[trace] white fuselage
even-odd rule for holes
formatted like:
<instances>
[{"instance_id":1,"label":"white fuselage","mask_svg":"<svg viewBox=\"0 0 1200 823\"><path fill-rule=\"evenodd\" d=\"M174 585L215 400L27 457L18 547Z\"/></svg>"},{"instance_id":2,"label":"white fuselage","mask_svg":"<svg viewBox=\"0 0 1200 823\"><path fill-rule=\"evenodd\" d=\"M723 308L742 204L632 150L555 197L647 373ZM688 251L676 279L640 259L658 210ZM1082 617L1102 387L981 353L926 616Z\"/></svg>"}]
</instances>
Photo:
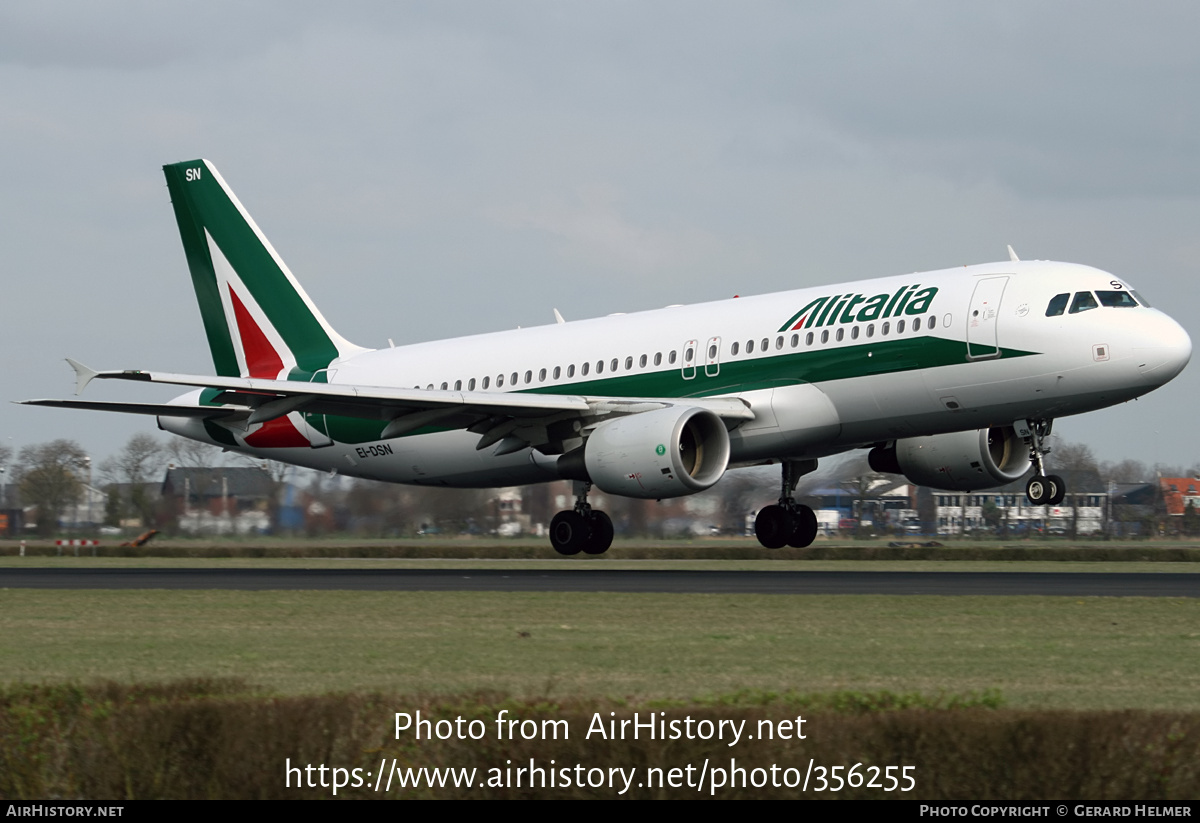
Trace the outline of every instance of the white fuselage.
<instances>
[{"instance_id":1,"label":"white fuselage","mask_svg":"<svg viewBox=\"0 0 1200 823\"><path fill-rule=\"evenodd\" d=\"M1127 284L1104 271L1075 264L1011 261L706 303L361 352L331 363L326 378L330 384L400 388L646 398L740 397L755 415L730 431L731 466L775 459L819 457L884 441L1078 414L1127 401L1168 382L1187 364L1192 346L1186 332L1166 314L1145 306L1105 306L1046 316L1051 299L1061 294L1130 292ZM464 430L414 432L384 441L376 428L328 423L329 438L313 438L321 447L244 448L249 453L319 469L396 482L476 487L513 485L555 479L555 457L529 448L497 456L494 448L476 449L481 436ZM199 420L159 418L166 430L212 443ZM914 314L903 305L936 288ZM314 420L293 412L294 425L312 431ZM822 297L829 297L801 318L796 315ZM179 401L195 402L195 391Z\"/></svg>"}]
</instances>

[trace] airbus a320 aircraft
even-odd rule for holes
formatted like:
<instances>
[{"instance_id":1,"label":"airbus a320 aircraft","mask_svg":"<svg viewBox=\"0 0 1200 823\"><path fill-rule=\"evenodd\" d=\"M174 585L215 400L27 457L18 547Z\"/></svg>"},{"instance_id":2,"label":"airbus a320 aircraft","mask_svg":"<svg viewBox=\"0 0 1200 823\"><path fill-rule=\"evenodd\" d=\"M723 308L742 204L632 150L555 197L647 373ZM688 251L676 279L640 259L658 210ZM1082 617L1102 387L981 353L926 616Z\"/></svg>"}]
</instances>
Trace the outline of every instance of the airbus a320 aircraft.
<instances>
[{"instance_id":1,"label":"airbus a320 aircraft","mask_svg":"<svg viewBox=\"0 0 1200 823\"><path fill-rule=\"evenodd\" d=\"M553 517L550 541L560 554L603 553L611 544L614 526L586 500L592 485L609 494L653 500L688 495L712 487L729 468L776 463L783 469L779 501L757 513L756 536L768 548L809 546L818 531L814 512L792 499L797 480L824 456L867 447L873 469L902 474L915 484L968 491L1004 485L1033 472L1026 489L1033 505L1058 503L1066 492L1060 479L1044 470L1045 440L1054 419L1128 401L1171 381L1190 360L1191 340L1178 323L1150 305L1121 278L1084 265L1009 261L748 297L375 350L354 346L330 326L210 162L198 160L163 167L217 376L134 370L97 372L73 361L79 392L95 377L187 386L193 390L165 404L61 400L25 401L37 405L150 414L169 432L259 457L366 478L427 486L496 487L565 479L576 481L576 506Z\"/></svg>"}]
</instances>

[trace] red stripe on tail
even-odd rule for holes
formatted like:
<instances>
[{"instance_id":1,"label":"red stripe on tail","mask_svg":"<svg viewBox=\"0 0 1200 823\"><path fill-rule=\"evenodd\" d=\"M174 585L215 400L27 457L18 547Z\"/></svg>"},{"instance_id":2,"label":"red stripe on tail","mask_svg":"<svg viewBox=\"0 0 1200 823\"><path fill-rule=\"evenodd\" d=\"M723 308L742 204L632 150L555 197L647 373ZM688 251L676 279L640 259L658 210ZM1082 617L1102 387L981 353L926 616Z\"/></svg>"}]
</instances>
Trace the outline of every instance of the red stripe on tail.
<instances>
[{"instance_id":1,"label":"red stripe on tail","mask_svg":"<svg viewBox=\"0 0 1200 823\"><path fill-rule=\"evenodd\" d=\"M281 358L232 288L229 286L229 290L249 377L276 379L282 370L284 365Z\"/></svg>"}]
</instances>

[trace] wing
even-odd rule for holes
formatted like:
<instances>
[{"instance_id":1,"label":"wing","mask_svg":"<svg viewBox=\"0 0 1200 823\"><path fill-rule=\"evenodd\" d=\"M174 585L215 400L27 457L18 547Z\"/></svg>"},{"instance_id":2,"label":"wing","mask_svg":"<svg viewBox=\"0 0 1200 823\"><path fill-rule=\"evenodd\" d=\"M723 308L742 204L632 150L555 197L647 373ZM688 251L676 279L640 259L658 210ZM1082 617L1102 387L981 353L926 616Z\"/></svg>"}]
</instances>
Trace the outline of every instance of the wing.
<instances>
[{"instance_id":1,"label":"wing","mask_svg":"<svg viewBox=\"0 0 1200 823\"><path fill-rule=\"evenodd\" d=\"M572 439L584 437L588 428L606 419L672 406L705 408L722 418L730 428L755 416L747 403L738 397L683 398L634 398L512 392L446 391L179 374L138 370L96 371L68 358L77 375L77 394L94 379L112 379L209 389L199 405L153 404L72 400L32 400L20 402L31 405L113 411L171 417L199 417L239 430L296 412L385 421L380 439L391 439L430 425L443 429L465 429L481 436L476 449L484 449L504 439L503 451L516 451L529 445L549 453L560 453Z\"/></svg>"}]
</instances>

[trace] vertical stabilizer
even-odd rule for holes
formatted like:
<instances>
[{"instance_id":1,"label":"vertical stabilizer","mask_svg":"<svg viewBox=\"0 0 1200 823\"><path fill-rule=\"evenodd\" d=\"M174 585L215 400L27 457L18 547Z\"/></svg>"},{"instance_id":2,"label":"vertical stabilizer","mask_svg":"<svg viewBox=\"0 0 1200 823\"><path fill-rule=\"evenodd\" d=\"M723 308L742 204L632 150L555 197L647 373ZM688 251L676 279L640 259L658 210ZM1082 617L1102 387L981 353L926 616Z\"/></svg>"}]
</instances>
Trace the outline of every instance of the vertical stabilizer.
<instances>
[{"instance_id":1,"label":"vertical stabilizer","mask_svg":"<svg viewBox=\"0 0 1200 823\"><path fill-rule=\"evenodd\" d=\"M217 375L306 380L337 358L363 351L333 330L212 164L203 159L163 166Z\"/></svg>"}]
</instances>

